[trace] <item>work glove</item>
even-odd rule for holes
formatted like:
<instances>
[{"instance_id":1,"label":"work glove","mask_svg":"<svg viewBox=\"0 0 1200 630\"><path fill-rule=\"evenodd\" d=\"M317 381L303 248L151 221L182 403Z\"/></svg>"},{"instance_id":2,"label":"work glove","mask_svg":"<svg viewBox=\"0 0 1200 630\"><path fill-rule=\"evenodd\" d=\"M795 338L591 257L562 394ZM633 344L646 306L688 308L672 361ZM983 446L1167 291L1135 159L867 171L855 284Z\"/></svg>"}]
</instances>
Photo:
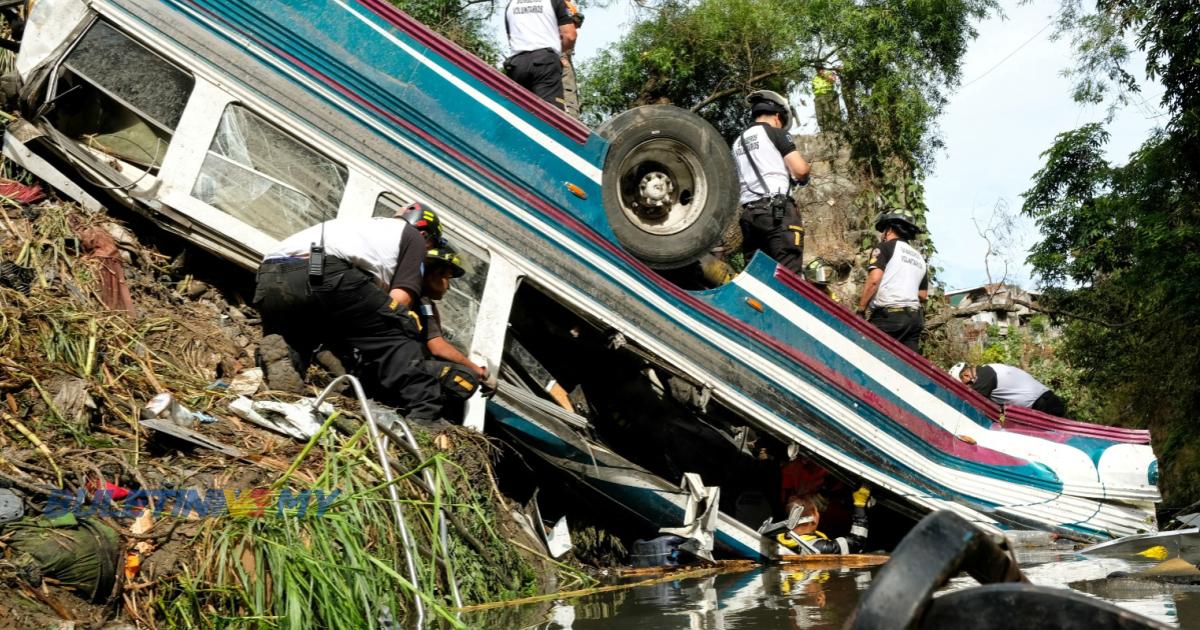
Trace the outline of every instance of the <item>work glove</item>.
<instances>
[{"instance_id":1,"label":"work glove","mask_svg":"<svg viewBox=\"0 0 1200 630\"><path fill-rule=\"evenodd\" d=\"M863 508L867 507L870 497L870 488L864 484L852 494L853 502L854 506Z\"/></svg>"},{"instance_id":2,"label":"work glove","mask_svg":"<svg viewBox=\"0 0 1200 630\"><path fill-rule=\"evenodd\" d=\"M411 319L418 334L424 331L420 321L418 314L415 311L405 308L404 314ZM393 311L398 311L401 306L400 301L393 299L388 303L388 308Z\"/></svg>"}]
</instances>

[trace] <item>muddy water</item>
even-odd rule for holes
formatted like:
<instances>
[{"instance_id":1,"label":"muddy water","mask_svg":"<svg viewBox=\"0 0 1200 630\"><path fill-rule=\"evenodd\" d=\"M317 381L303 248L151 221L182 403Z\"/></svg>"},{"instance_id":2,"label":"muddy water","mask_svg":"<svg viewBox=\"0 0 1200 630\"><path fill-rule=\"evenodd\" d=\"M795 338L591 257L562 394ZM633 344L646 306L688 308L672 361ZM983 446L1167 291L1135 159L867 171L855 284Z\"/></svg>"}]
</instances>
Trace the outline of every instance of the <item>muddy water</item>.
<instances>
[{"instance_id":1,"label":"muddy water","mask_svg":"<svg viewBox=\"0 0 1200 630\"><path fill-rule=\"evenodd\" d=\"M475 615L465 619L472 627L497 628L535 628L539 630L703 630L746 630L798 628L840 628L879 569L841 569L811 572L766 568L755 571L656 584L543 605L522 611L514 610ZM1152 618L1185 629L1200 630L1200 587L1189 591L1150 583L1105 579L1111 572L1138 570L1149 565L1114 559L1091 559L1061 551L1040 550L1020 553L1024 572L1034 584L1071 588L1109 601ZM947 589L967 588L976 584L970 577L954 579Z\"/></svg>"}]
</instances>

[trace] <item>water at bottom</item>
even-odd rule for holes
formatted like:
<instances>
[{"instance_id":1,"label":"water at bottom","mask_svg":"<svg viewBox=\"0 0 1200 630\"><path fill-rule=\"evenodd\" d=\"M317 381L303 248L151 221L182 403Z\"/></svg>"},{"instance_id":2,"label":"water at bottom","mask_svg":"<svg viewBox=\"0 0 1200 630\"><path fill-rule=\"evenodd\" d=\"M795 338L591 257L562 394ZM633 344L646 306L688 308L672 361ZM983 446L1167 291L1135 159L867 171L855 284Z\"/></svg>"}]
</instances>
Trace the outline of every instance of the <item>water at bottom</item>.
<instances>
[{"instance_id":1,"label":"water at bottom","mask_svg":"<svg viewBox=\"0 0 1200 630\"><path fill-rule=\"evenodd\" d=\"M612 630L634 628L641 630L747 630L793 628L841 628L879 569L850 568L810 571L768 566L752 571L661 583L517 609L474 614L463 619L474 628L535 628L539 630ZM1189 630L1200 630L1200 588L1105 578L1114 571L1136 571L1149 565L1114 559L1091 559L1067 552L1021 553L1023 571L1034 584L1071 589L1111 602L1157 620ZM970 577L954 579L944 590L967 588L976 584Z\"/></svg>"}]
</instances>

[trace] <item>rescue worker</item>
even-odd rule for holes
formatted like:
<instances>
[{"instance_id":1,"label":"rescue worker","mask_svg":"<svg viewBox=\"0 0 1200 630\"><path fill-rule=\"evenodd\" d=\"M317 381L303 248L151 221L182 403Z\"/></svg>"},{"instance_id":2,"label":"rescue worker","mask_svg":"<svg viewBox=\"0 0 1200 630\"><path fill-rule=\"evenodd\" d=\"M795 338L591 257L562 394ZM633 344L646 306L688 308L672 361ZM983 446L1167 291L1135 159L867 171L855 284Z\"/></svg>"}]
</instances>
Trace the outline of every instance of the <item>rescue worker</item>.
<instances>
[{"instance_id":1,"label":"rescue worker","mask_svg":"<svg viewBox=\"0 0 1200 630\"><path fill-rule=\"evenodd\" d=\"M302 375L312 352L323 343L345 362L353 354L357 360L359 373L370 396L399 408L410 419L429 422L438 419L440 390L437 382L423 367L421 326L415 308L419 300L426 247L421 232L400 217L380 218L338 218L307 228L286 239L264 257L258 271L254 305L261 315L265 335L281 334L291 350L291 366Z\"/></svg>"},{"instance_id":2,"label":"rescue worker","mask_svg":"<svg viewBox=\"0 0 1200 630\"><path fill-rule=\"evenodd\" d=\"M1025 407L1060 417L1066 417L1065 403L1048 387L1020 368L1002 364L987 364L976 367L963 363L958 363L950 369L949 374L999 404Z\"/></svg>"},{"instance_id":3,"label":"rescue worker","mask_svg":"<svg viewBox=\"0 0 1200 630\"><path fill-rule=\"evenodd\" d=\"M818 68L812 80L812 88L814 96L814 107L819 130L826 132L836 131L841 119L841 111L835 84L837 80L836 76L832 71L825 68Z\"/></svg>"},{"instance_id":4,"label":"rescue worker","mask_svg":"<svg viewBox=\"0 0 1200 630\"><path fill-rule=\"evenodd\" d=\"M576 38L576 26L564 0L510 0L505 13L506 29L512 54L504 63L505 74L540 98L563 110L564 106L562 56L573 51Z\"/></svg>"},{"instance_id":5,"label":"rescue worker","mask_svg":"<svg viewBox=\"0 0 1200 630\"><path fill-rule=\"evenodd\" d=\"M868 276L863 288L856 313L864 317L868 306L872 309L868 321L890 336L914 351L919 353L919 342L924 323L922 307L928 296L928 270L925 258L908 243L921 231L905 212L893 210L879 215L874 228L881 233L881 243L872 251L868 264Z\"/></svg>"},{"instance_id":6,"label":"rescue worker","mask_svg":"<svg viewBox=\"0 0 1200 630\"><path fill-rule=\"evenodd\" d=\"M792 181L804 186L809 178L810 166L798 151L787 131L793 118L793 112L787 100L770 90L758 90L746 98L754 123L734 141L732 150L740 181L741 227L747 257L760 248L782 265L803 274L803 246L804 232L801 217L791 193Z\"/></svg>"},{"instance_id":7,"label":"rescue worker","mask_svg":"<svg viewBox=\"0 0 1200 630\"><path fill-rule=\"evenodd\" d=\"M831 539L818 530L820 519L820 514L814 497L793 497L787 506L789 513L797 509L803 510L799 521L791 530L779 533L776 538L779 543L801 555L818 554L850 554L862 552L869 534L866 509L870 500L870 490L865 484L852 494L854 509L849 535Z\"/></svg>"},{"instance_id":8,"label":"rescue worker","mask_svg":"<svg viewBox=\"0 0 1200 630\"><path fill-rule=\"evenodd\" d=\"M564 106L564 111L573 118L579 119L581 113L578 92L577 77L573 62L573 49L564 51L561 57ZM584 21L584 14L580 12L576 3L571 0L565 0L568 11L572 18L577 34Z\"/></svg>"},{"instance_id":9,"label":"rescue worker","mask_svg":"<svg viewBox=\"0 0 1200 630\"><path fill-rule=\"evenodd\" d=\"M451 279L463 276L465 271L456 252L447 245L431 249L426 253L424 278L418 313L421 321L427 359L426 366L439 381L447 393L460 398L469 397L487 376L487 369L474 363L444 337L440 315L435 302L441 300L449 290Z\"/></svg>"},{"instance_id":10,"label":"rescue worker","mask_svg":"<svg viewBox=\"0 0 1200 630\"><path fill-rule=\"evenodd\" d=\"M427 250L446 244L440 220L436 213L419 202L413 202L395 213L395 216L402 218L415 227L422 236Z\"/></svg>"}]
</instances>

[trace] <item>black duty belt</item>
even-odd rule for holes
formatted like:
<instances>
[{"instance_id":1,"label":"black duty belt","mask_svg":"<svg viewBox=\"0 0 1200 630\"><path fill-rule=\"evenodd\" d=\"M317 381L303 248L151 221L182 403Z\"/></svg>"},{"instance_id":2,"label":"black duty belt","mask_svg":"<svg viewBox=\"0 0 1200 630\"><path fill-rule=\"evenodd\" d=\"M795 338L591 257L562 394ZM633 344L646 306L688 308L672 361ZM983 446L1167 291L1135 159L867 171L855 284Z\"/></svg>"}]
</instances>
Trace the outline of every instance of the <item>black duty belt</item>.
<instances>
[{"instance_id":1,"label":"black duty belt","mask_svg":"<svg viewBox=\"0 0 1200 630\"><path fill-rule=\"evenodd\" d=\"M544 52L542 51L548 52L552 54L557 54L553 48L545 47L547 48L543 48L518 52L509 57L508 60L511 60L521 56L533 53Z\"/></svg>"},{"instance_id":2,"label":"black duty belt","mask_svg":"<svg viewBox=\"0 0 1200 630\"><path fill-rule=\"evenodd\" d=\"M891 306L887 306L885 307L881 307L877 310L879 310L890 313L913 312L917 312L919 308L915 307Z\"/></svg>"},{"instance_id":3,"label":"black duty belt","mask_svg":"<svg viewBox=\"0 0 1200 630\"><path fill-rule=\"evenodd\" d=\"M786 203L790 201L794 201L789 195L781 194L763 197L741 204L746 208L755 209L768 207L776 203Z\"/></svg>"},{"instance_id":4,"label":"black duty belt","mask_svg":"<svg viewBox=\"0 0 1200 630\"><path fill-rule=\"evenodd\" d=\"M298 262L307 261L308 257L306 256L287 256L285 257L274 257L263 260L262 265L285 265Z\"/></svg>"},{"instance_id":5,"label":"black duty belt","mask_svg":"<svg viewBox=\"0 0 1200 630\"><path fill-rule=\"evenodd\" d=\"M288 271L301 268L306 268L308 264L308 256L290 256L288 257L275 257L266 259L260 264L260 269L271 267L272 268ZM353 265L341 258L330 257L325 260L325 272L329 272L342 271L351 268Z\"/></svg>"}]
</instances>

